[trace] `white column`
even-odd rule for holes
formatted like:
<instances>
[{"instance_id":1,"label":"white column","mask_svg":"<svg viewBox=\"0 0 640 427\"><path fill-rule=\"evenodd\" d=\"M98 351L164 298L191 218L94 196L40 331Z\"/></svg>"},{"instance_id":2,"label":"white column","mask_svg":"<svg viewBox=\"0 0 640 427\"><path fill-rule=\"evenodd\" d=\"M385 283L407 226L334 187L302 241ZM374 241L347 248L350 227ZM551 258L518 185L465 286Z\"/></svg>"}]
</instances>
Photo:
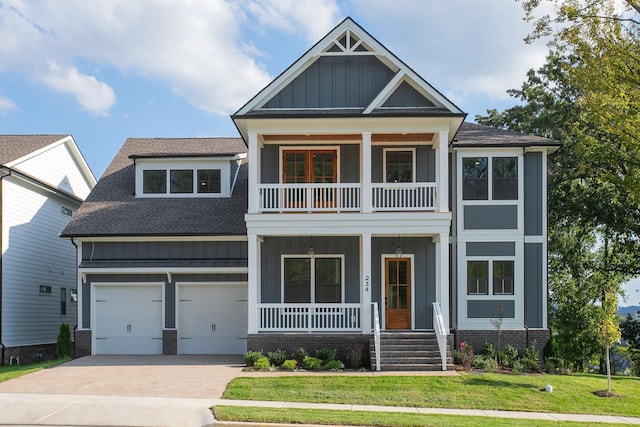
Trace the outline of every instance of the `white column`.
<instances>
[{"instance_id":1,"label":"white column","mask_svg":"<svg viewBox=\"0 0 640 427\"><path fill-rule=\"evenodd\" d=\"M371 234L363 234L361 237L361 272L362 276L361 281L361 327L363 333L370 333L372 329L371 318L371 295L372 291L371 262Z\"/></svg>"},{"instance_id":2,"label":"white column","mask_svg":"<svg viewBox=\"0 0 640 427\"><path fill-rule=\"evenodd\" d=\"M372 213L372 200L371 177L371 132L362 132L361 159L362 159L361 178L361 192L362 190L361 199L361 212L366 213Z\"/></svg>"},{"instance_id":3,"label":"white column","mask_svg":"<svg viewBox=\"0 0 640 427\"><path fill-rule=\"evenodd\" d=\"M440 233L434 240L436 244L436 293L435 300L441 304L441 310L447 331L448 334L450 330L449 305L449 236L444 233Z\"/></svg>"},{"instance_id":4,"label":"white column","mask_svg":"<svg viewBox=\"0 0 640 427\"><path fill-rule=\"evenodd\" d=\"M260 245L258 236L251 233L248 237L248 296L247 300L248 314L248 334L256 334L258 331L258 309L260 284L259 280L260 274Z\"/></svg>"},{"instance_id":5,"label":"white column","mask_svg":"<svg viewBox=\"0 0 640 427\"><path fill-rule=\"evenodd\" d=\"M258 144L258 138L257 133L251 132L248 136L248 195L249 199L248 204L248 213L253 214L258 213L258 203L259 163L260 156Z\"/></svg>"},{"instance_id":6,"label":"white column","mask_svg":"<svg viewBox=\"0 0 640 427\"><path fill-rule=\"evenodd\" d=\"M449 180L448 143L448 131L440 131L439 133L436 162L436 178L438 182L438 192L439 212L449 212L449 194L448 190Z\"/></svg>"}]
</instances>

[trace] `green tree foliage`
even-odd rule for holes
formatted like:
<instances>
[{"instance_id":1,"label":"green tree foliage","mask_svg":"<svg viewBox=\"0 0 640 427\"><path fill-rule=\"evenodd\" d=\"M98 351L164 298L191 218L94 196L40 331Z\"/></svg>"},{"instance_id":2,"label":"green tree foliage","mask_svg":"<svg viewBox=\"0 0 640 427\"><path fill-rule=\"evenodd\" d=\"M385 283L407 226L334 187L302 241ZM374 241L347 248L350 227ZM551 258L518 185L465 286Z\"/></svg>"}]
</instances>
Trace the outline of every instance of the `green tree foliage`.
<instances>
[{"instance_id":1,"label":"green tree foliage","mask_svg":"<svg viewBox=\"0 0 640 427\"><path fill-rule=\"evenodd\" d=\"M56 356L59 358L71 357L73 354L73 345L72 343L69 325L65 323L60 325L59 332L57 339L56 352Z\"/></svg>"}]
</instances>

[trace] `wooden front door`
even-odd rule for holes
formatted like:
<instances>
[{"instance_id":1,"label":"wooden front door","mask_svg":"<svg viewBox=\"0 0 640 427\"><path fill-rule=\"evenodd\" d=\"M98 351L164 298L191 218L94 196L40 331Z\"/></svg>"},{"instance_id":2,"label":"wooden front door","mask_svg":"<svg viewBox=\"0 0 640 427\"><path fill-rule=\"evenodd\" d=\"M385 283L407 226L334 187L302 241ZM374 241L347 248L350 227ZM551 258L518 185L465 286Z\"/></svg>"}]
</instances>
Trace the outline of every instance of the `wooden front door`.
<instances>
[{"instance_id":1,"label":"wooden front door","mask_svg":"<svg viewBox=\"0 0 640 427\"><path fill-rule=\"evenodd\" d=\"M412 310L411 305L411 262L410 258L385 258L385 317L386 329L411 329Z\"/></svg>"},{"instance_id":2,"label":"wooden front door","mask_svg":"<svg viewBox=\"0 0 640 427\"><path fill-rule=\"evenodd\" d=\"M283 171L282 182L286 184L299 183L329 184L337 182L337 152L333 150L283 150ZM286 190L285 195L285 207L308 207L318 208L335 207L336 198L335 189L316 188L312 193L312 206L307 206L308 193L305 189Z\"/></svg>"}]
</instances>

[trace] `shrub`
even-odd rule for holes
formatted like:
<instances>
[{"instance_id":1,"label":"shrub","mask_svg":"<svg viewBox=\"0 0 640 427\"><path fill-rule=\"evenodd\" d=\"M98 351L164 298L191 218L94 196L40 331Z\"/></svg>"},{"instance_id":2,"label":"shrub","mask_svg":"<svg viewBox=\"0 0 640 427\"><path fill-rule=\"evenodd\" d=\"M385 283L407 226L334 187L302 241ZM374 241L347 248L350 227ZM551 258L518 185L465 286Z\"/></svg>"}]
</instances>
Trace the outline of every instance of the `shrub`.
<instances>
[{"instance_id":1,"label":"shrub","mask_svg":"<svg viewBox=\"0 0 640 427\"><path fill-rule=\"evenodd\" d=\"M519 356L517 348L510 344L507 344L502 352L499 353L499 357L500 363L503 367L513 368L514 363L517 361Z\"/></svg>"},{"instance_id":2,"label":"shrub","mask_svg":"<svg viewBox=\"0 0 640 427\"><path fill-rule=\"evenodd\" d=\"M293 371L294 370L297 368L297 361L293 359L286 359L282 364L282 368L285 370Z\"/></svg>"},{"instance_id":3,"label":"shrub","mask_svg":"<svg viewBox=\"0 0 640 427\"><path fill-rule=\"evenodd\" d=\"M540 369L540 365L539 354L536 348L536 343L534 339L530 344L524 352L523 356L520 360L524 369L531 371L537 371Z\"/></svg>"},{"instance_id":4,"label":"shrub","mask_svg":"<svg viewBox=\"0 0 640 427\"><path fill-rule=\"evenodd\" d=\"M318 369L321 367L321 363L320 359L313 357L309 356L305 356L303 360L303 365L305 369L313 370Z\"/></svg>"},{"instance_id":5,"label":"shrub","mask_svg":"<svg viewBox=\"0 0 640 427\"><path fill-rule=\"evenodd\" d=\"M494 358L496 357L496 353L494 347L492 343L486 339L485 340L483 346L480 352L481 355L486 356L490 358Z\"/></svg>"},{"instance_id":6,"label":"shrub","mask_svg":"<svg viewBox=\"0 0 640 427\"><path fill-rule=\"evenodd\" d=\"M271 366L271 365L268 358L263 356L255 361L254 365L253 365L256 369L261 370L269 370Z\"/></svg>"},{"instance_id":7,"label":"shrub","mask_svg":"<svg viewBox=\"0 0 640 427\"><path fill-rule=\"evenodd\" d=\"M343 370L344 366L341 361L337 360L330 360L330 361L326 363L325 368L329 370L334 371Z\"/></svg>"},{"instance_id":8,"label":"shrub","mask_svg":"<svg viewBox=\"0 0 640 427\"><path fill-rule=\"evenodd\" d=\"M495 358L484 355L479 355L474 358L473 364L476 369L478 369L490 372L494 371L498 369L498 364Z\"/></svg>"},{"instance_id":9,"label":"shrub","mask_svg":"<svg viewBox=\"0 0 640 427\"><path fill-rule=\"evenodd\" d=\"M553 332L550 337L545 344L543 348L543 359L546 360L549 358L560 358L560 349L559 344Z\"/></svg>"},{"instance_id":10,"label":"shrub","mask_svg":"<svg viewBox=\"0 0 640 427\"><path fill-rule=\"evenodd\" d=\"M286 352L278 349L272 352L268 352L267 356L271 364L275 366L281 366L287 358L287 356Z\"/></svg>"},{"instance_id":11,"label":"shrub","mask_svg":"<svg viewBox=\"0 0 640 427\"><path fill-rule=\"evenodd\" d=\"M323 348L321 349L316 350L316 357L321 360L325 363L332 361L335 359L337 351L335 349Z\"/></svg>"},{"instance_id":12,"label":"shrub","mask_svg":"<svg viewBox=\"0 0 640 427\"><path fill-rule=\"evenodd\" d=\"M62 323L59 329L59 333L57 337L56 354L57 358L62 358L71 357L73 354L73 345L72 343L69 325L66 323Z\"/></svg>"},{"instance_id":13,"label":"shrub","mask_svg":"<svg viewBox=\"0 0 640 427\"><path fill-rule=\"evenodd\" d=\"M557 357L547 357L544 362L543 368L544 372L548 374L561 373L565 373L564 366L564 359Z\"/></svg>"},{"instance_id":14,"label":"shrub","mask_svg":"<svg viewBox=\"0 0 640 427\"><path fill-rule=\"evenodd\" d=\"M346 360L349 367L353 369L359 369L362 364L363 346L360 344L351 344L346 347Z\"/></svg>"},{"instance_id":15,"label":"shrub","mask_svg":"<svg viewBox=\"0 0 640 427\"><path fill-rule=\"evenodd\" d=\"M302 347L298 347L293 351L292 355L292 359L295 359L298 363L298 365L301 365L304 360L304 358L308 356L308 352L303 348Z\"/></svg>"},{"instance_id":16,"label":"shrub","mask_svg":"<svg viewBox=\"0 0 640 427\"><path fill-rule=\"evenodd\" d=\"M453 350L454 364L463 366L466 369L470 369L473 363L474 359L474 353L472 347L464 341L460 343L458 348Z\"/></svg>"},{"instance_id":17,"label":"shrub","mask_svg":"<svg viewBox=\"0 0 640 427\"><path fill-rule=\"evenodd\" d=\"M259 359L263 357L263 353L262 350L256 351L249 350L244 354L244 358L246 366L254 366L255 362Z\"/></svg>"}]
</instances>

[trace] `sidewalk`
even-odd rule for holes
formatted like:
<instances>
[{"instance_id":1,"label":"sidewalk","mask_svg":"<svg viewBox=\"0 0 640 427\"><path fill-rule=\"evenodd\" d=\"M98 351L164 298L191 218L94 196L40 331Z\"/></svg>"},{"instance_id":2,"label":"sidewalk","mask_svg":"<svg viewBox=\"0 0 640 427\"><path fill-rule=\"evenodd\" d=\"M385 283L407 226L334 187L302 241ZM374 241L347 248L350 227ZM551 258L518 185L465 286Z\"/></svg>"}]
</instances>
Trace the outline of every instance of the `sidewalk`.
<instances>
[{"instance_id":1,"label":"sidewalk","mask_svg":"<svg viewBox=\"0 0 640 427\"><path fill-rule=\"evenodd\" d=\"M252 401L217 399L213 406L218 406L257 407L268 408L293 409L317 409L351 411L388 412L396 412L422 414L428 415L433 414L487 417L550 421L566 421L592 423L630 424L640 425L640 418L604 415L524 412L464 409L430 408L400 407L365 405L333 404L328 404L264 401ZM268 425L263 423L236 422L220 421L216 420L215 426L251 427ZM287 426L287 424L268 424L272 426ZM296 427L304 426L296 423Z\"/></svg>"}]
</instances>

